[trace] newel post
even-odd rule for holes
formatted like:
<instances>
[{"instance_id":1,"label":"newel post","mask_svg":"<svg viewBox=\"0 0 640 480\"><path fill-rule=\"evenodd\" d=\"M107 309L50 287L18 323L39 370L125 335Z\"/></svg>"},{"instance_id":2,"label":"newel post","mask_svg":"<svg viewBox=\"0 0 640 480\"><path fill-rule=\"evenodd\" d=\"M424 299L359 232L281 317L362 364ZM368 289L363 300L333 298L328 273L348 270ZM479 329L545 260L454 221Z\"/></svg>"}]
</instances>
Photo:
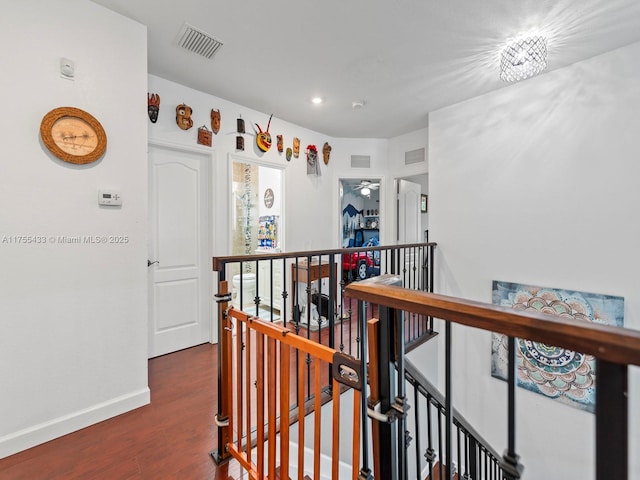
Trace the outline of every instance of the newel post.
<instances>
[{"instance_id":1,"label":"newel post","mask_svg":"<svg viewBox=\"0 0 640 480\"><path fill-rule=\"evenodd\" d=\"M597 384L596 389L596 480L628 480L628 411L627 398L628 366L596 359Z\"/></svg>"},{"instance_id":2,"label":"newel post","mask_svg":"<svg viewBox=\"0 0 640 480\"><path fill-rule=\"evenodd\" d=\"M232 371L231 365L232 347L232 326L226 312L231 298L228 283L225 279L225 270L224 265L218 272L218 292L215 296L218 308L218 412L215 416L215 422L218 429L218 447L211 454L217 465L224 464L232 457L226 447L231 441L230 428L231 398L232 379L230 375Z\"/></svg>"}]
</instances>

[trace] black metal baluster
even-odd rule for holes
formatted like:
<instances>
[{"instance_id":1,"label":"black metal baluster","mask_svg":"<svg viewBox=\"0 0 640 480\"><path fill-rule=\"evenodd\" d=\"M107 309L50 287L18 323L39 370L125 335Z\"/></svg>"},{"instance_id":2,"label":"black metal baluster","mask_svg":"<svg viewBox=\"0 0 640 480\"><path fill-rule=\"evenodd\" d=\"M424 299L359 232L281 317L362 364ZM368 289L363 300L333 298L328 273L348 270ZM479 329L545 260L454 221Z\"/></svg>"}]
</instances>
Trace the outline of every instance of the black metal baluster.
<instances>
[{"instance_id":1,"label":"black metal baluster","mask_svg":"<svg viewBox=\"0 0 640 480\"><path fill-rule=\"evenodd\" d=\"M344 295L345 282L342 276L340 283L340 320L339 318L340 326L340 342L339 349L342 353L344 350L344 320L345 316L344 303L345 300ZM349 298L349 303L351 300Z\"/></svg>"},{"instance_id":2,"label":"black metal baluster","mask_svg":"<svg viewBox=\"0 0 640 480\"><path fill-rule=\"evenodd\" d=\"M269 273L270 289L269 295L270 315L270 322L274 323L274 304L273 300L274 296L274 276L273 263L273 259L269 259L269 269L270 275ZM257 289L257 284L256 287Z\"/></svg>"},{"instance_id":3,"label":"black metal baluster","mask_svg":"<svg viewBox=\"0 0 640 480\"><path fill-rule=\"evenodd\" d=\"M524 467L519 462L519 457L516 453L515 401L516 387L516 371L517 369L516 358L515 337L508 337L508 433L508 444L507 449L503 455L503 462L502 467L505 472L505 480L515 480L520 478Z\"/></svg>"},{"instance_id":4,"label":"black metal baluster","mask_svg":"<svg viewBox=\"0 0 640 480\"><path fill-rule=\"evenodd\" d=\"M259 270L258 265L259 267L259 263L256 259L255 264L255 292L254 303L256 308L255 309L255 317L259 317L259 313L260 304L261 300L259 296L259 284L260 286Z\"/></svg>"},{"instance_id":5,"label":"black metal baluster","mask_svg":"<svg viewBox=\"0 0 640 480\"><path fill-rule=\"evenodd\" d=\"M439 469L439 479L444 479L443 470L443 464L444 460L443 451L443 446L442 417L443 413L440 407L438 407L438 455L439 463L438 461Z\"/></svg>"},{"instance_id":6,"label":"black metal baluster","mask_svg":"<svg viewBox=\"0 0 640 480\"><path fill-rule=\"evenodd\" d=\"M287 320L287 303L288 293L287 289L286 262L286 258L282 258L282 273L283 271L282 280L282 295L281 319L283 320L283 324L286 328Z\"/></svg>"},{"instance_id":7,"label":"black metal baluster","mask_svg":"<svg viewBox=\"0 0 640 480\"><path fill-rule=\"evenodd\" d=\"M461 427L457 426L457 467L458 471L460 471L461 465L461 433L460 428ZM453 469L452 467L452 471L453 473Z\"/></svg>"},{"instance_id":8,"label":"black metal baluster","mask_svg":"<svg viewBox=\"0 0 640 480\"><path fill-rule=\"evenodd\" d=\"M397 395L394 403L404 408L405 413L407 409L405 368L404 364L405 358L404 312L398 310L394 310L394 315L392 319L395 323L396 330L395 337L395 356L397 372ZM406 430L406 420L404 415L399 415L397 420L398 454L399 479L406 480L407 476L407 456L405 430Z\"/></svg>"},{"instance_id":9,"label":"black metal baluster","mask_svg":"<svg viewBox=\"0 0 640 480\"><path fill-rule=\"evenodd\" d=\"M419 265L419 251L418 247L413 247L413 260L412 258L413 264L413 289L418 290L419 288L419 267L416 265Z\"/></svg>"},{"instance_id":10,"label":"black metal baluster","mask_svg":"<svg viewBox=\"0 0 640 480\"><path fill-rule=\"evenodd\" d=\"M464 472L463 479L467 480L470 478L469 467L469 442L470 440L469 435L465 430L464 435L465 440L464 443L464 459L465 459Z\"/></svg>"},{"instance_id":11,"label":"black metal baluster","mask_svg":"<svg viewBox=\"0 0 640 480\"><path fill-rule=\"evenodd\" d=\"M414 393L414 419L416 442L415 446L416 468L416 475L420 475L421 471L421 461L420 457L421 447L421 440L420 442L421 434L420 428L419 401L419 394L418 385L414 383L413 385Z\"/></svg>"},{"instance_id":12,"label":"black metal baluster","mask_svg":"<svg viewBox=\"0 0 640 480\"><path fill-rule=\"evenodd\" d=\"M427 449L424 455L428 465L428 470L429 478L432 478L433 472L433 464L435 457L435 450L433 449L432 434L432 420L431 407L432 403L431 401L431 397L428 393L426 398L427 402L426 404L427 408Z\"/></svg>"},{"instance_id":13,"label":"black metal baluster","mask_svg":"<svg viewBox=\"0 0 640 480\"><path fill-rule=\"evenodd\" d=\"M369 434L368 427L369 425L367 411L368 411L367 384L367 331L365 326L362 333L362 341L358 355L361 361L361 368L360 375L363 380L363 385L361 395L361 430L362 440L361 444L362 458L362 466L360 470L358 480L374 480L372 472L369 466ZM362 324L366 324L366 315L364 311L364 307L363 302L358 301L358 316L362 318ZM378 375L378 372L369 372L370 375Z\"/></svg>"},{"instance_id":14,"label":"black metal baluster","mask_svg":"<svg viewBox=\"0 0 640 480\"><path fill-rule=\"evenodd\" d=\"M445 327L445 405L446 427L446 463L449 474L447 479L451 480L452 444L452 431L453 419L452 415L453 411L452 400L452 331L451 322L447 321Z\"/></svg>"},{"instance_id":15,"label":"black metal baluster","mask_svg":"<svg viewBox=\"0 0 640 480\"><path fill-rule=\"evenodd\" d=\"M477 442L475 438L470 436L469 439L469 476L474 480L478 479L479 466L478 464L479 460L478 453L478 446Z\"/></svg>"},{"instance_id":16,"label":"black metal baluster","mask_svg":"<svg viewBox=\"0 0 640 480\"><path fill-rule=\"evenodd\" d=\"M385 249L382 253L381 251L381 258L384 251L384 269L385 267L384 273L387 274L388 274L389 262L389 249ZM382 262L382 257L381 260Z\"/></svg>"},{"instance_id":17,"label":"black metal baluster","mask_svg":"<svg viewBox=\"0 0 640 480\"><path fill-rule=\"evenodd\" d=\"M239 292L237 293L238 305L238 309L243 310L244 305L243 300L243 296L244 292L243 283L244 279L243 262L240 262L240 273Z\"/></svg>"},{"instance_id":18,"label":"black metal baluster","mask_svg":"<svg viewBox=\"0 0 640 480\"><path fill-rule=\"evenodd\" d=\"M404 247L401 249L403 253L402 257L404 260L401 265L402 265L402 271L403 285L406 289L407 283L407 261L406 263L407 254L406 247Z\"/></svg>"},{"instance_id":19,"label":"black metal baluster","mask_svg":"<svg viewBox=\"0 0 640 480\"><path fill-rule=\"evenodd\" d=\"M311 331L311 298L310 275L311 264L312 260L312 256L308 255L307 258L307 275L306 289L305 289L307 297L306 298L306 321L307 339L310 339ZM308 352L306 356L307 370L307 398L311 398L311 357Z\"/></svg>"},{"instance_id":20,"label":"black metal baluster","mask_svg":"<svg viewBox=\"0 0 640 480\"><path fill-rule=\"evenodd\" d=\"M329 298L328 312L324 312L328 316L329 336L329 348L335 348L335 323L336 311L335 298L337 289L337 285L335 255L330 253L329 258L329 289L328 300ZM321 299L319 303L322 303Z\"/></svg>"}]
</instances>

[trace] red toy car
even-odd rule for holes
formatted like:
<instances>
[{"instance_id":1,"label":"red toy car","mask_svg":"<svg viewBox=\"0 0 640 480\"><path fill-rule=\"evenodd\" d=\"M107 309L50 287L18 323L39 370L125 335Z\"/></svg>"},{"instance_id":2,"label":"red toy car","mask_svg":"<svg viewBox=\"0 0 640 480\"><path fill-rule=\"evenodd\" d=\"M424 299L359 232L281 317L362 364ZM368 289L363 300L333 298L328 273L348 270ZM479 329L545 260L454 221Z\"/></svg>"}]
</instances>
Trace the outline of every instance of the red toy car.
<instances>
[{"instance_id":1,"label":"red toy car","mask_svg":"<svg viewBox=\"0 0 640 480\"><path fill-rule=\"evenodd\" d=\"M348 281L358 279L362 280L367 278L370 274L374 264L372 257L372 252L355 252L342 255L342 262L343 278Z\"/></svg>"}]
</instances>

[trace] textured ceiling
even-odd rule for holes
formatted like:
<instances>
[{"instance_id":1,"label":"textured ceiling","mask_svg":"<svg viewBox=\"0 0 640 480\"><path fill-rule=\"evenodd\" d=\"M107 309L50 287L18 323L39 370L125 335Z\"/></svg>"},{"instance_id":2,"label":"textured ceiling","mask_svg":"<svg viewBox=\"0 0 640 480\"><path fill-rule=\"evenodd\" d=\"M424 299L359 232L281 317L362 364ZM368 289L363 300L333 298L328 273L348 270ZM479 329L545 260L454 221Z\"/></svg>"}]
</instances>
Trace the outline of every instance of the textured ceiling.
<instances>
[{"instance_id":1,"label":"textured ceiling","mask_svg":"<svg viewBox=\"0 0 640 480\"><path fill-rule=\"evenodd\" d=\"M427 126L429 112L505 86L499 78L499 52L507 40L525 32L537 32L547 36L549 71L640 40L640 3L636 0L454 0L443 2L428 0L276 0L270 2L205 0L93 0L99 4L148 26L148 63L149 73L260 111L330 136L356 138L389 138ZM224 44L211 61L175 46L176 36L185 21L221 40ZM315 95L326 100L321 106L312 105L309 98ZM353 110L352 102L362 100L366 106Z\"/></svg>"}]
</instances>

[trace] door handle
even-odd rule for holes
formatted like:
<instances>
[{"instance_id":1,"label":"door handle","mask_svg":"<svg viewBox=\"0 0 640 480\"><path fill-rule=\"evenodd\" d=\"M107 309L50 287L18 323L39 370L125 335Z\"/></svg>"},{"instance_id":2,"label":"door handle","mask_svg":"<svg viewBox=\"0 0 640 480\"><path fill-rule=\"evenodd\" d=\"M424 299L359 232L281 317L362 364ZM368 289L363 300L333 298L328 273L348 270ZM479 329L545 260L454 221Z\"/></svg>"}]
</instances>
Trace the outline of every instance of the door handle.
<instances>
[{"instance_id":1,"label":"door handle","mask_svg":"<svg viewBox=\"0 0 640 480\"><path fill-rule=\"evenodd\" d=\"M148 268L149 267L154 264L159 264L159 261L153 261L152 263L152 261L148 259L147 264Z\"/></svg>"}]
</instances>

